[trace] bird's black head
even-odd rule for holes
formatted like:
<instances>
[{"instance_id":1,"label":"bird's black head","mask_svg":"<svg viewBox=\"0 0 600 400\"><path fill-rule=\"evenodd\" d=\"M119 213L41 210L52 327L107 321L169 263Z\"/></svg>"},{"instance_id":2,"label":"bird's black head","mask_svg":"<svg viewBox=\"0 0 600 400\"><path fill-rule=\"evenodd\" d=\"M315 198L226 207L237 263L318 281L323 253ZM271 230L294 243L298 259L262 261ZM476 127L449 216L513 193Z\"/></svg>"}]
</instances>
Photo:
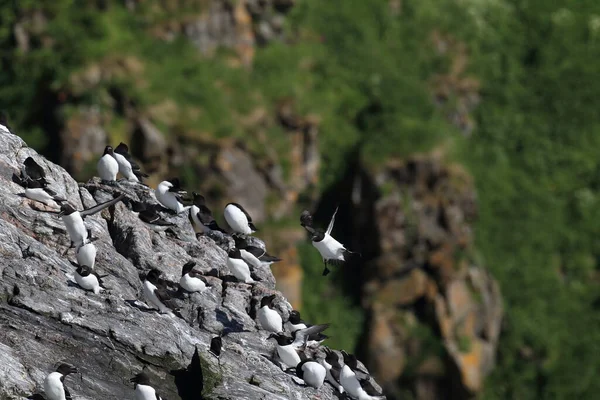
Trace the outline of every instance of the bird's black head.
<instances>
[{"instance_id":1,"label":"bird's black head","mask_svg":"<svg viewBox=\"0 0 600 400\"><path fill-rule=\"evenodd\" d=\"M237 259L241 259L241 254L238 248L234 247L230 249L228 253L228 257Z\"/></svg>"},{"instance_id":2,"label":"bird's black head","mask_svg":"<svg viewBox=\"0 0 600 400\"><path fill-rule=\"evenodd\" d=\"M295 325L301 323L301 321L300 312L296 310L292 310L289 315L289 322Z\"/></svg>"},{"instance_id":3,"label":"bird's black head","mask_svg":"<svg viewBox=\"0 0 600 400\"><path fill-rule=\"evenodd\" d=\"M275 300L276 296L275 294L272 295L263 297L261 300L261 308L265 306L267 306L270 308L274 307L273 306L273 301Z\"/></svg>"},{"instance_id":4,"label":"bird's black head","mask_svg":"<svg viewBox=\"0 0 600 400\"><path fill-rule=\"evenodd\" d=\"M150 380L148 376L145 372L140 372L132 378L129 381L135 384L148 385L150 384Z\"/></svg>"},{"instance_id":5,"label":"bird's black head","mask_svg":"<svg viewBox=\"0 0 600 400\"><path fill-rule=\"evenodd\" d=\"M282 333L280 333L274 334L276 333L272 334L268 337L268 340L273 339L275 339L280 346L284 346L292 344L294 340L293 338L289 337Z\"/></svg>"},{"instance_id":6,"label":"bird's black head","mask_svg":"<svg viewBox=\"0 0 600 400\"><path fill-rule=\"evenodd\" d=\"M175 177L176 178L172 178L168 180L166 180L170 183L171 183L173 189L179 189L180 187L180 183L179 178Z\"/></svg>"},{"instance_id":7,"label":"bird's black head","mask_svg":"<svg viewBox=\"0 0 600 400\"><path fill-rule=\"evenodd\" d=\"M128 147L125 143L121 142L120 142L118 146L113 150L116 152L123 153L127 153L129 152L129 148Z\"/></svg>"},{"instance_id":8,"label":"bird's black head","mask_svg":"<svg viewBox=\"0 0 600 400\"><path fill-rule=\"evenodd\" d=\"M245 238L235 235L237 236L233 236L235 242L235 246L239 249L246 249L248 246L247 240Z\"/></svg>"},{"instance_id":9,"label":"bird's black head","mask_svg":"<svg viewBox=\"0 0 600 400\"><path fill-rule=\"evenodd\" d=\"M85 277L89 275L92 271L92 270L89 266L85 265L79 265L76 271L80 276Z\"/></svg>"},{"instance_id":10,"label":"bird's black head","mask_svg":"<svg viewBox=\"0 0 600 400\"><path fill-rule=\"evenodd\" d=\"M339 361L339 356L332 350L327 347L324 347L325 352L326 354L325 361L331 365L336 368L341 368L341 365Z\"/></svg>"},{"instance_id":11,"label":"bird's black head","mask_svg":"<svg viewBox=\"0 0 600 400\"><path fill-rule=\"evenodd\" d=\"M69 203L63 202L61 205L61 211L59 215L61 216L64 215L70 215L76 211Z\"/></svg>"},{"instance_id":12,"label":"bird's black head","mask_svg":"<svg viewBox=\"0 0 600 400\"><path fill-rule=\"evenodd\" d=\"M319 229L315 230L311 231L313 232L309 232L310 234L311 241L315 242L319 242L323 240L325 237L325 232Z\"/></svg>"},{"instance_id":13,"label":"bird's black head","mask_svg":"<svg viewBox=\"0 0 600 400\"><path fill-rule=\"evenodd\" d=\"M196 264L196 262L192 261L188 261L187 263L183 265L182 270L182 276L183 276L188 273L193 269Z\"/></svg>"},{"instance_id":14,"label":"bird's black head","mask_svg":"<svg viewBox=\"0 0 600 400\"><path fill-rule=\"evenodd\" d=\"M356 369L357 360L355 356L347 353L347 352L343 350L341 351L344 361L344 363L350 367L352 369Z\"/></svg>"},{"instance_id":15,"label":"bird's black head","mask_svg":"<svg viewBox=\"0 0 600 400\"><path fill-rule=\"evenodd\" d=\"M68 364L64 363L61 363L56 370L56 372L58 372L65 376L66 376L72 373L76 373L78 372L77 368Z\"/></svg>"},{"instance_id":16,"label":"bird's black head","mask_svg":"<svg viewBox=\"0 0 600 400\"><path fill-rule=\"evenodd\" d=\"M312 227L313 223L313 221L312 216L308 210L304 210L301 214L300 219L301 225L305 227Z\"/></svg>"},{"instance_id":17,"label":"bird's black head","mask_svg":"<svg viewBox=\"0 0 600 400\"><path fill-rule=\"evenodd\" d=\"M196 192L192 192L193 197L193 201L194 205L199 206L197 207L204 206L205 206L205 197L200 194Z\"/></svg>"},{"instance_id":18,"label":"bird's black head","mask_svg":"<svg viewBox=\"0 0 600 400\"><path fill-rule=\"evenodd\" d=\"M110 146L106 146L104 151L103 155L108 155L106 154L113 155L114 153L113 148Z\"/></svg>"},{"instance_id":19,"label":"bird's black head","mask_svg":"<svg viewBox=\"0 0 600 400\"><path fill-rule=\"evenodd\" d=\"M45 186L45 182L37 180L31 180L26 182L26 187L30 189L40 188L44 188Z\"/></svg>"},{"instance_id":20,"label":"bird's black head","mask_svg":"<svg viewBox=\"0 0 600 400\"><path fill-rule=\"evenodd\" d=\"M147 207L145 203L140 201L131 200L130 202L132 211L137 212L142 212L147 210Z\"/></svg>"},{"instance_id":21,"label":"bird's black head","mask_svg":"<svg viewBox=\"0 0 600 400\"><path fill-rule=\"evenodd\" d=\"M24 165L27 167L32 167L36 168L39 167L39 166L31 156L28 156L24 161Z\"/></svg>"},{"instance_id":22,"label":"bird's black head","mask_svg":"<svg viewBox=\"0 0 600 400\"><path fill-rule=\"evenodd\" d=\"M161 271L155 268L153 268L148 272L146 276L146 280L147 280L153 284L156 284L159 280L159 278L162 273Z\"/></svg>"}]
</instances>

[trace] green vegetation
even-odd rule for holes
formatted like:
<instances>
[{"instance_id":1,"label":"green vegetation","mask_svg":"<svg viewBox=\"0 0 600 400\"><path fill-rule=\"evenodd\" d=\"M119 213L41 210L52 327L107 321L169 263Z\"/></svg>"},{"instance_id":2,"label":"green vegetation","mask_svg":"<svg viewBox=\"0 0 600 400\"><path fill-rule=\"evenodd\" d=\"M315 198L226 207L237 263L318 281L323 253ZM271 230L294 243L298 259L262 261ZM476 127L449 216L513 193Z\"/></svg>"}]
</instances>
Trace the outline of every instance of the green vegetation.
<instances>
[{"instance_id":1,"label":"green vegetation","mask_svg":"<svg viewBox=\"0 0 600 400\"><path fill-rule=\"evenodd\" d=\"M190 1L181 9L140 8L133 14L115 0L103 11L90 4L82 7L69 0L49 2L22 1L1 6L0 43L3 67L0 77L0 107L9 111L13 127L34 147L42 149L50 144L41 127L47 118L65 118L71 107L43 109L60 98L71 106L90 104L112 112L111 135L123 137L125 115L115 111L110 93L116 88L143 112L160 107L168 111L153 113L153 120L166 134L205 139L225 137L243 138L255 155L261 156L264 140L240 120L262 107L272 116L280 103L290 100L299 115L317 114L321 122L319 140L323 155L320 185L325 188L340 178L349 153L357 148L366 164L375 166L392 156L401 156L438 147L470 168L476 179L480 214L476 229L478 254L500 283L506 304L506 328L500 343L498 365L485 387L484 399L592 399L600 389L600 315L599 308L600 206L600 115L594 101L600 97L600 3L592 0L521 1L513 0L402 0L400 13L389 12L390 1L300 0L288 19L289 44L274 43L257 50L252 69L229 66L230 53L224 50L208 60L182 37L170 42L155 39L149 32L168 21L202 11ZM363 324L360 310L334 287L321 278L322 262L311 246L300 247L306 278L303 315L316 323L332 321L330 345L352 349ZM481 102L472 113L476 127L467 139L443 117L461 101L456 90L439 109L431 99L435 76L452 72L451 54L438 54L431 38L434 31L465 44L465 75L479 81ZM32 34L28 51L19 50L14 43L13 23L41 7L49 18L42 34ZM261 130L284 166L291 143L281 127L271 120ZM94 83L80 79L91 66L99 66L108 76Z\"/></svg>"}]
</instances>

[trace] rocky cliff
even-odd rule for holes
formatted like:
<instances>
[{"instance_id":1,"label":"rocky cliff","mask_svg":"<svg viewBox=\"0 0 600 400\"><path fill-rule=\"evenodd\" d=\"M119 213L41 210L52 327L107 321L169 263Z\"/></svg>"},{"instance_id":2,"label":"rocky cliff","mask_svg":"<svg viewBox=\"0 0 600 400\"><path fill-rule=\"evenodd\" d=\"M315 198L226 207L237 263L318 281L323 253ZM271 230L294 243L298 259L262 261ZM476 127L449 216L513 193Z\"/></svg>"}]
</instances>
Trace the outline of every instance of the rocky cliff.
<instances>
[{"instance_id":1,"label":"rocky cliff","mask_svg":"<svg viewBox=\"0 0 600 400\"><path fill-rule=\"evenodd\" d=\"M62 168L47 161L4 127L0 127L0 315L0 399L20 399L42 390L43 379L59 361L77 365L81 374L70 376L67 380L74 399L116 399L133 398L133 388L128 379L145 367L159 393L166 399L176 399L190 388L176 383L173 375L189 366L195 349L199 352L201 369L191 368L195 375L191 376L197 398L214 399L335 399L331 386L324 385L319 391L299 386L263 355L270 355L275 344L267 342L268 333L257 328L249 313L252 301L267 293L278 293L276 306L285 318L291 308L285 298L274 290L274 280L269 271L260 277L263 283L252 286L234 282L226 276L226 252L211 239L204 237L196 238L185 216L170 217L177 226L170 231L158 233L150 230L121 203L86 219L98 249L96 268L99 273L109 275L105 280L107 290L97 295L83 290L74 283L73 251L63 223L51 210L22 196L23 189L11 180L13 173L18 173L25 158L32 156L45 169L52 188L79 209L107 200L117 190L134 199L153 197L149 188L123 183L108 186L95 179L80 185ZM195 261L199 270L206 273L211 286L206 292L193 294L180 301L182 319L146 310L142 303L140 274L151 268L160 268L167 283L178 282L182 265L189 260ZM223 333L224 350L220 365L208 352L210 338Z\"/></svg>"}]
</instances>

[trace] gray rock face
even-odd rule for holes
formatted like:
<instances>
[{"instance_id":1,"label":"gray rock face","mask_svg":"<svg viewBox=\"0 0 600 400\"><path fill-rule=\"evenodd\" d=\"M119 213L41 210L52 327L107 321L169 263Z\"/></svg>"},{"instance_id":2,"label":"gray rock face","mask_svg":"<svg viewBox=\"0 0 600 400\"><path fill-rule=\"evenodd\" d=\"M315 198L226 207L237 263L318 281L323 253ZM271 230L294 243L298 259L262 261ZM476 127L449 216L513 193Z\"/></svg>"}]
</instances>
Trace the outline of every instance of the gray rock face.
<instances>
[{"instance_id":1,"label":"gray rock face","mask_svg":"<svg viewBox=\"0 0 600 400\"><path fill-rule=\"evenodd\" d=\"M164 232L152 232L122 203L86 218L85 223L91 230L98 250L95 269L98 273L109 275L105 279L106 290L97 295L85 291L76 285L73 279L75 255L62 220L50 208L21 196L23 189L11 180L12 174L19 171L25 158L31 156L44 168L53 189L79 210L107 200L119 191L136 200L154 199L152 190L142 185L126 182L105 185L96 178L79 186L64 169L45 160L18 138L0 127L0 399L20 399L43 390L43 379L60 361L78 366L80 373L67 377L66 382L74 399L133 399L134 393L130 378L145 367L153 385L164 399L180 399L171 371L187 368L196 347L199 352L202 369L203 395L196 393L196 399L337 399L330 386L324 385L319 391L299 386L269 359L274 349L274 341L267 341L268 333L259 329L249 314L263 295L276 293L270 271L256 271L262 282L252 286L234 281L226 266L226 251L209 238L201 236L197 239L185 213L167 217L178 226ZM183 318L160 314L143 306L140 275L153 268L163 271L162 277L171 288L176 289L183 263L194 259L197 269L206 273L210 287L202 293L185 294L176 300ZM217 334L224 334L220 366L215 358L208 353L210 339ZM286 319L291 307L280 293L274 305Z\"/></svg>"}]
</instances>

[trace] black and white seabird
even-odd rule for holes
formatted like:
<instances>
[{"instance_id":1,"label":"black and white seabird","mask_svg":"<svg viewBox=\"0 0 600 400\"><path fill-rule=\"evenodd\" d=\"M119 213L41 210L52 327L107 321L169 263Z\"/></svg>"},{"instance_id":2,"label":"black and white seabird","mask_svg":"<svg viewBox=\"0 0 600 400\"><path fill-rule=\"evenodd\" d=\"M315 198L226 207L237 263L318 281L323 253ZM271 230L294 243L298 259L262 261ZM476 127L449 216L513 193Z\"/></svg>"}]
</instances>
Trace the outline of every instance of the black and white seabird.
<instances>
[{"instance_id":1,"label":"black and white seabird","mask_svg":"<svg viewBox=\"0 0 600 400\"><path fill-rule=\"evenodd\" d=\"M225 233L225 231L219 227L212 214L211 210L206 206L204 197L196 192L193 192L193 204L189 209L191 221L196 231L206 234L210 233L212 231L217 231Z\"/></svg>"},{"instance_id":2,"label":"black and white seabird","mask_svg":"<svg viewBox=\"0 0 600 400\"><path fill-rule=\"evenodd\" d=\"M262 328L263 329L274 333L278 333L283 331L283 323L281 315L273 308L273 302L277 296L275 294L268 296L264 296L261 300L260 308L257 312L257 318Z\"/></svg>"},{"instance_id":3,"label":"black and white seabird","mask_svg":"<svg viewBox=\"0 0 600 400\"><path fill-rule=\"evenodd\" d=\"M79 246L84 244L88 238L88 232L83 221L86 216L94 214L121 201L125 197L124 193L106 202L98 204L97 205L81 211L75 210L70 204L66 202L61 205L61 210L60 215L65 225L71 241L72 246Z\"/></svg>"},{"instance_id":4,"label":"black and white seabird","mask_svg":"<svg viewBox=\"0 0 600 400\"><path fill-rule=\"evenodd\" d=\"M307 359L300 362L296 367L296 376L304 381L308 385L314 388L319 389L323 384L326 377L327 372L324 366L323 366L314 360Z\"/></svg>"},{"instance_id":5,"label":"black and white seabird","mask_svg":"<svg viewBox=\"0 0 600 400\"><path fill-rule=\"evenodd\" d=\"M52 190L48 187L43 184L38 180L34 180L32 181L27 181L25 184L25 196L30 199L40 202L50 207L59 208L61 203L65 202L66 200L58 195L55 191Z\"/></svg>"},{"instance_id":6,"label":"black and white seabird","mask_svg":"<svg viewBox=\"0 0 600 400\"><path fill-rule=\"evenodd\" d=\"M72 398L67 388L64 384L65 377L72 373L76 373L78 372L77 368L65 363L59 365L55 372L50 373L44 380L44 391L48 400L71 400Z\"/></svg>"},{"instance_id":7,"label":"black and white seabird","mask_svg":"<svg viewBox=\"0 0 600 400\"><path fill-rule=\"evenodd\" d=\"M148 376L145 372L140 372L134 377L130 379L130 382L134 383L135 392L135 396L136 400L163 400L156 391L150 384L150 380Z\"/></svg>"},{"instance_id":8,"label":"black and white seabird","mask_svg":"<svg viewBox=\"0 0 600 400\"><path fill-rule=\"evenodd\" d=\"M95 266L95 262L97 251L96 247L92 242L93 240L91 236L91 230L88 230L88 238L86 239L84 244L76 246L76 257L78 265L84 265L88 266L93 270Z\"/></svg>"},{"instance_id":9,"label":"black and white seabird","mask_svg":"<svg viewBox=\"0 0 600 400\"><path fill-rule=\"evenodd\" d=\"M154 231L158 232L163 231L176 225L164 219L159 212L161 209L164 210L163 206L132 200L128 200L128 205L134 213L136 213L145 226Z\"/></svg>"},{"instance_id":10,"label":"black and white seabird","mask_svg":"<svg viewBox=\"0 0 600 400\"><path fill-rule=\"evenodd\" d=\"M178 178L173 178L173 179L160 182L155 193L157 201L162 205L178 214L190 208L183 205L183 197L187 192L182 189Z\"/></svg>"},{"instance_id":11,"label":"black and white seabird","mask_svg":"<svg viewBox=\"0 0 600 400\"><path fill-rule=\"evenodd\" d=\"M86 290L92 291L97 295L104 288L102 279L107 275L101 276L91 269L93 268L86 265L78 265L74 277L77 284L82 288Z\"/></svg>"},{"instance_id":12,"label":"black and white seabird","mask_svg":"<svg viewBox=\"0 0 600 400\"><path fill-rule=\"evenodd\" d=\"M119 165L117 161L114 156L114 152L112 146L106 146L103 155L100 159L97 164L97 170L100 178L105 181L115 181L117 174L119 171Z\"/></svg>"},{"instance_id":13,"label":"black and white seabird","mask_svg":"<svg viewBox=\"0 0 600 400\"><path fill-rule=\"evenodd\" d=\"M179 284L181 288L188 292L199 292L204 291L207 287L207 279L198 272L193 269L196 264L194 261L188 261L182 268L182 274L180 279Z\"/></svg>"},{"instance_id":14,"label":"black and white seabird","mask_svg":"<svg viewBox=\"0 0 600 400\"><path fill-rule=\"evenodd\" d=\"M118 164L118 168L121 175L126 179L132 181L138 181L142 182L143 178L148 177L148 175L142 172L138 164L134 162L132 158L129 153L129 149L127 145L121 142L114 150L113 156L116 160Z\"/></svg>"},{"instance_id":15,"label":"black and white seabird","mask_svg":"<svg viewBox=\"0 0 600 400\"><path fill-rule=\"evenodd\" d=\"M345 392L351 397L358 400L382 400L386 398L374 388L369 379L359 379L354 371L350 367L346 362L351 362L348 356L349 355L342 350L342 354L344 358L344 364L341 368L340 379L340 383L343 387Z\"/></svg>"},{"instance_id":16,"label":"black and white seabird","mask_svg":"<svg viewBox=\"0 0 600 400\"><path fill-rule=\"evenodd\" d=\"M326 369L326 379L339 393L343 393L344 389L340 382L341 365L339 363L339 356L334 352L325 346L324 349L326 356L324 359L319 359L319 363ZM335 369L332 364L336 365Z\"/></svg>"},{"instance_id":17,"label":"black and white seabird","mask_svg":"<svg viewBox=\"0 0 600 400\"><path fill-rule=\"evenodd\" d=\"M247 263L251 265L255 268L267 267L276 262L282 261L277 257L268 254L265 249L249 244L246 238L238 236L234 236L236 246L240 251L242 257Z\"/></svg>"},{"instance_id":18,"label":"black and white seabird","mask_svg":"<svg viewBox=\"0 0 600 400\"><path fill-rule=\"evenodd\" d=\"M301 220L301 225L309 232L312 243L322 256L325 267L323 272L323 276L328 275L330 271L327 266L330 265L342 265L346 262L348 257L351 253L339 242L331 236L331 232L334 226L335 219L338 209L337 207L325 232L320 229L313 228L312 223L312 217L308 211L303 211L300 218Z\"/></svg>"},{"instance_id":19,"label":"black and white seabird","mask_svg":"<svg viewBox=\"0 0 600 400\"><path fill-rule=\"evenodd\" d=\"M217 358L219 366L220 366L220 358L222 350L222 339L221 335L212 338L211 340L209 352L214 356Z\"/></svg>"},{"instance_id":20,"label":"black and white seabird","mask_svg":"<svg viewBox=\"0 0 600 400\"><path fill-rule=\"evenodd\" d=\"M294 339L282 333L278 333L276 334L271 334L267 339L275 339L277 342L276 349L277 355L279 359L286 367L290 368L294 368L302 361L296 349L293 344Z\"/></svg>"},{"instance_id":21,"label":"black and white seabird","mask_svg":"<svg viewBox=\"0 0 600 400\"><path fill-rule=\"evenodd\" d=\"M228 254L227 265L232 273L239 281L247 283L253 283L254 281L252 277L251 277L249 265L244 260L241 256L239 249L234 247L230 250Z\"/></svg>"},{"instance_id":22,"label":"black and white seabird","mask_svg":"<svg viewBox=\"0 0 600 400\"><path fill-rule=\"evenodd\" d=\"M143 282L143 294L149 304L155 308L161 313L173 315L172 310L176 310L175 305L171 303L171 297L165 288L160 283L159 278L161 274L161 271L157 269L152 269L147 274Z\"/></svg>"},{"instance_id":23,"label":"black and white seabird","mask_svg":"<svg viewBox=\"0 0 600 400\"><path fill-rule=\"evenodd\" d=\"M26 187L26 183L35 182L42 187L46 187L48 184L46 178L44 169L30 156L24 160L24 170L21 170L20 177L16 177L16 183L20 184L21 186ZM13 181L15 178L13 175Z\"/></svg>"},{"instance_id":24,"label":"black and white seabird","mask_svg":"<svg viewBox=\"0 0 600 400\"><path fill-rule=\"evenodd\" d=\"M236 203L230 203L225 206L224 212L224 217L227 223L230 227L234 234L243 234L247 235L252 233L258 231L258 230L254 225L250 216L244 209L242 206Z\"/></svg>"},{"instance_id":25,"label":"black and white seabird","mask_svg":"<svg viewBox=\"0 0 600 400\"><path fill-rule=\"evenodd\" d=\"M300 312L296 310L292 310L289 315L288 322L287 320L283 327L291 333L310 327L314 325L308 324L300 318ZM315 346L323 342L328 336L321 333L311 335L308 339L308 344L311 346Z\"/></svg>"}]
</instances>

